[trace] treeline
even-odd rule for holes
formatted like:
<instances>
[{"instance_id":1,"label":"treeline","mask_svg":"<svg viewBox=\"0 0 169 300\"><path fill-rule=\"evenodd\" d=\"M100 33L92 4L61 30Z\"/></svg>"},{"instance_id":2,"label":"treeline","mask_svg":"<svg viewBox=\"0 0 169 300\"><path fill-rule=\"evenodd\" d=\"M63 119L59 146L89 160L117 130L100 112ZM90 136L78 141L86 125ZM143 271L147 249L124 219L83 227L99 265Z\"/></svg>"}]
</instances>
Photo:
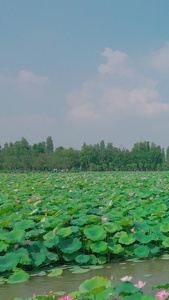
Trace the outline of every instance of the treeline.
<instances>
[{"instance_id":1,"label":"treeline","mask_svg":"<svg viewBox=\"0 0 169 300\"><path fill-rule=\"evenodd\" d=\"M84 144L80 150L75 150L71 148L66 149L61 146L55 149L54 149L52 137L48 136L45 142L40 142L31 146L24 137L21 140L14 143L5 143L4 147L0 147L0 170L33 170L37 171L39 170L43 171L48 170L80 170L103 171L128 171L165 170L169 170L169 147L167 148L166 155L163 148L153 143L147 141L135 143L131 151L124 148L120 148L114 147L112 143L105 144L103 140L99 143L94 145L88 145Z\"/></svg>"}]
</instances>

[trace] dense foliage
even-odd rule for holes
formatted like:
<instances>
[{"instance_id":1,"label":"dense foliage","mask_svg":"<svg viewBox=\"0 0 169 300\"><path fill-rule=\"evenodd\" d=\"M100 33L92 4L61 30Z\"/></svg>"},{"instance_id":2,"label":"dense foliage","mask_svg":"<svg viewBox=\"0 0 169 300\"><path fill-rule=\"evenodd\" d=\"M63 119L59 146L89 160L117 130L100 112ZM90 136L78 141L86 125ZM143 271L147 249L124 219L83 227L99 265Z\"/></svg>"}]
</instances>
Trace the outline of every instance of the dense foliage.
<instances>
[{"instance_id":1,"label":"dense foliage","mask_svg":"<svg viewBox=\"0 0 169 300\"><path fill-rule=\"evenodd\" d=\"M24 281L29 278L29 274L43 268L49 269L55 267L47 276L59 276L63 271L58 265L69 264L76 264L76 266L70 269L74 272L86 272L90 269L84 269L83 265L93 265L129 259L134 260L162 255L167 255L169 247L169 179L168 172L93 172L71 173L66 172L26 173L2 173L0 175L0 263L1 283L8 281L10 283Z\"/></svg>"},{"instance_id":2,"label":"dense foliage","mask_svg":"<svg viewBox=\"0 0 169 300\"><path fill-rule=\"evenodd\" d=\"M67 294L57 292L53 292L49 295L39 295L39 296L34 293L32 297L26 298L26 300L85 300L115 300L119 299L130 300L159 300L169 299L169 291L167 290L169 287L169 283L152 287L152 290L159 289L155 294L155 296L149 295L151 294L144 295L142 289L146 285L146 281L144 282L139 280L136 284L132 283L132 276L126 276L121 278L122 284L115 286L113 284L113 278L110 280L106 278L98 276L93 277L93 278L85 280L79 287L79 291L76 291L67 295ZM16 298L13 300L23 300L20 298Z\"/></svg>"},{"instance_id":3,"label":"dense foliage","mask_svg":"<svg viewBox=\"0 0 169 300\"><path fill-rule=\"evenodd\" d=\"M32 146L31 147L25 138L24 138L14 143L6 143L2 149L0 146L0 169L3 170L51 170L55 169L60 170L80 170L103 171L109 170L113 171L117 170L120 171L127 170L125 171L140 170L144 171L147 170L169 170L169 148L167 148L166 155L161 147L149 142L139 142L134 145L131 151L124 149L114 147L111 142L105 145L104 141L99 142L101 144L89 145L84 144L80 150L75 150L71 148L66 149L61 146L55 149L54 148L52 138L48 136L46 142L41 142Z\"/></svg>"}]
</instances>

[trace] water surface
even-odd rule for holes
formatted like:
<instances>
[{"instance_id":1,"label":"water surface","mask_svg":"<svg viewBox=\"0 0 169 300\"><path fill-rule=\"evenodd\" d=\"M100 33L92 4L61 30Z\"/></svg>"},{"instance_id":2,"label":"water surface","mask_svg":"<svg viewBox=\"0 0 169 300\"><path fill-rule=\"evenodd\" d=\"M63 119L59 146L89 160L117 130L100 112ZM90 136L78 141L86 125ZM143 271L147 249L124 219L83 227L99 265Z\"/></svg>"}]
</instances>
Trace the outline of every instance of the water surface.
<instances>
[{"instance_id":1,"label":"water surface","mask_svg":"<svg viewBox=\"0 0 169 300\"><path fill-rule=\"evenodd\" d=\"M110 279L111 275L115 276L114 277L114 285L120 284L120 278L126 275L132 275L133 277L132 283L136 283L139 279L147 282L147 283L143 290L148 293L150 292L152 286L164 283L169 282L169 260L164 260L160 258L155 258L155 259L139 262L129 262L114 263L105 265L103 269L96 270L92 270L89 272L81 274L74 274L68 270L64 270L63 275L59 277L49 277L45 276L37 277L33 277L28 281L23 283L17 284L10 284L0 285L0 300L12 300L16 297L20 297L24 299L33 295L33 293L39 294L43 294L45 292L49 293L51 291L62 291L71 292L77 290L80 284L86 279L91 278L96 275L103 276Z\"/></svg>"}]
</instances>

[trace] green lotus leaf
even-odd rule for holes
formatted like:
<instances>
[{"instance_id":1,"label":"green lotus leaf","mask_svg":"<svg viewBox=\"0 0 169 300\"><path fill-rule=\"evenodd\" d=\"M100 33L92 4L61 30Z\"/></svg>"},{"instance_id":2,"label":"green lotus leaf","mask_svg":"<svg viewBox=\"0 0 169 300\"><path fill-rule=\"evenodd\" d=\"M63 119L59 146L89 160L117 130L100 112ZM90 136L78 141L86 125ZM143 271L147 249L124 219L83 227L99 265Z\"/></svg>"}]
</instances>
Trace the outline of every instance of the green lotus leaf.
<instances>
[{"instance_id":1,"label":"green lotus leaf","mask_svg":"<svg viewBox=\"0 0 169 300\"><path fill-rule=\"evenodd\" d=\"M91 256L90 254L90 259L88 263L92 265L95 265L97 262L97 257L96 256L92 254Z\"/></svg>"},{"instance_id":2,"label":"green lotus leaf","mask_svg":"<svg viewBox=\"0 0 169 300\"><path fill-rule=\"evenodd\" d=\"M66 227L68 228L62 228L58 230L57 234L62 237L64 238L72 234L72 232L71 227Z\"/></svg>"},{"instance_id":3,"label":"green lotus leaf","mask_svg":"<svg viewBox=\"0 0 169 300\"><path fill-rule=\"evenodd\" d=\"M4 284L8 281L7 280L6 278L0 277L0 285Z\"/></svg>"},{"instance_id":4,"label":"green lotus leaf","mask_svg":"<svg viewBox=\"0 0 169 300\"><path fill-rule=\"evenodd\" d=\"M8 282L8 283L12 284L13 283L19 283L27 281L29 278L29 274L24 271L20 269L20 271L18 268L18 270L14 272L14 274L9 277Z\"/></svg>"},{"instance_id":5,"label":"green lotus leaf","mask_svg":"<svg viewBox=\"0 0 169 300\"><path fill-rule=\"evenodd\" d=\"M24 230L27 229L34 228L35 226L35 222L31 220L22 220L22 221L15 223L15 228L19 228Z\"/></svg>"},{"instance_id":6,"label":"green lotus leaf","mask_svg":"<svg viewBox=\"0 0 169 300\"><path fill-rule=\"evenodd\" d=\"M124 231L119 231L121 232L117 232L114 236L114 237L119 239L120 238L125 237L123 236L127 236L127 233Z\"/></svg>"},{"instance_id":7,"label":"green lotus leaf","mask_svg":"<svg viewBox=\"0 0 169 300\"><path fill-rule=\"evenodd\" d=\"M13 229L12 231L8 232L6 232L4 233L5 241L9 242L18 243L23 242L25 234L24 230L20 229Z\"/></svg>"},{"instance_id":8,"label":"green lotus leaf","mask_svg":"<svg viewBox=\"0 0 169 300\"><path fill-rule=\"evenodd\" d=\"M160 230L163 232L169 232L169 223L164 223L160 225Z\"/></svg>"},{"instance_id":9,"label":"green lotus leaf","mask_svg":"<svg viewBox=\"0 0 169 300\"><path fill-rule=\"evenodd\" d=\"M53 239L55 235L54 235L53 231L51 231L49 232L44 235L43 234L43 238L44 240L48 240Z\"/></svg>"},{"instance_id":10,"label":"green lotus leaf","mask_svg":"<svg viewBox=\"0 0 169 300\"><path fill-rule=\"evenodd\" d=\"M59 244L58 242L58 246L63 253L69 253L67 254L72 253L78 251L81 247L82 246L82 242L77 238L69 238L65 239L60 239Z\"/></svg>"},{"instance_id":11,"label":"green lotus leaf","mask_svg":"<svg viewBox=\"0 0 169 300\"><path fill-rule=\"evenodd\" d=\"M169 247L169 237L166 237L164 241L162 242L163 246L168 247Z\"/></svg>"},{"instance_id":12,"label":"green lotus leaf","mask_svg":"<svg viewBox=\"0 0 169 300\"><path fill-rule=\"evenodd\" d=\"M135 236L136 240L140 242L141 243L146 244L144 243L149 243L151 241L155 238L155 234L149 235L147 235L142 232L138 232Z\"/></svg>"},{"instance_id":13,"label":"green lotus leaf","mask_svg":"<svg viewBox=\"0 0 169 300\"><path fill-rule=\"evenodd\" d=\"M135 222L134 225L134 227L140 230L142 230L146 232L148 232L151 227L147 222L148 221L144 221L140 223L139 222Z\"/></svg>"},{"instance_id":14,"label":"green lotus leaf","mask_svg":"<svg viewBox=\"0 0 169 300\"><path fill-rule=\"evenodd\" d=\"M54 261L58 261L59 259L59 258L58 254L51 252L48 251L46 254L46 256L49 260Z\"/></svg>"},{"instance_id":15,"label":"green lotus leaf","mask_svg":"<svg viewBox=\"0 0 169 300\"><path fill-rule=\"evenodd\" d=\"M22 248L20 248L16 250L16 254L19 259L19 263L23 264L24 265L29 265L31 262L31 257L30 259L29 254L27 250L28 249Z\"/></svg>"},{"instance_id":16,"label":"green lotus leaf","mask_svg":"<svg viewBox=\"0 0 169 300\"><path fill-rule=\"evenodd\" d=\"M104 224L104 228L107 232L111 233L121 230L122 227L119 225L114 224L109 222L108 222Z\"/></svg>"},{"instance_id":17,"label":"green lotus leaf","mask_svg":"<svg viewBox=\"0 0 169 300\"><path fill-rule=\"evenodd\" d=\"M151 243L147 245L149 247L150 251L153 255L157 254L160 250L159 247Z\"/></svg>"},{"instance_id":18,"label":"green lotus leaf","mask_svg":"<svg viewBox=\"0 0 169 300\"><path fill-rule=\"evenodd\" d=\"M72 270L72 274L73 273L77 274L75 273L79 274L78 273L80 274L81 273L86 273L90 271L91 270L87 268L83 268L77 267L79 268L75 268Z\"/></svg>"},{"instance_id":19,"label":"green lotus leaf","mask_svg":"<svg viewBox=\"0 0 169 300\"><path fill-rule=\"evenodd\" d=\"M10 219L6 219L6 220L0 222L0 226L4 227L8 227L9 223L10 225L11 220Z\"/></svg>"},{"instance_id":20,"label":"green lotus leaf","mask_svg":"<svg viewBox=\"0 0 169 300\"><path fill-rule=\"evenodd\" d=\"M99 253L103 252L107 250L107 245L109 245L105 242L103 241L99 241L97 242L96 242L90 245L90 249L91 248L93 252Z\"/></svg>"},{"instance_id":21,"label":"green lotus leaf","mask_svg":"<svg viewBox=\"0 0 169 300\"><path fill-rule=\"evenodd\" d=\"M95 270L99 269L103 269L105 267L101 265L93 265L89 267L91 268L89 269Z\"/></svg>"},{"instance_id":22,"label":"green lotus leaf","mask_svg":"<svg viewBox=\"0 0 169 300\"><path fill-rule=\"evenodd\" d=\"M89 255L81 254L79 255L75 258L75 261L80 264L85 264L89 261L90 257Z\"/></svg>"},{"instance_id":23,"label":"green lotus leaf","mask_svg":"<svg viewBox=\"0 0 169 300\"><path fill-rule=\"evenodd\" d=\"M121 292L119 293L123 292L134 293L138 291L138 287L137 289L131 282L123 282L121 285L117 286L116 287L117 291Z\"/></svg>"},{"instance_id":24,"label":"green lotus leaf","mask_svg":"<svg viewBox=\"0 0 169 300\"><path fill-rule=\"evenodd\" d=\"M119 243L122 244L129 245L135 242L135 238L131 237L133 236L125 235L127 236L124 236L119 239Z\"/></svg>"},{"instance_id":25,"label":"green lotus leaf","mask_svg":"<svg viewBox=\"0 0 169 300\"><path fill-rule=\"evenodd\" d=\"M117 223L120 225L125 226L129 225L132 221L132 218L125 218L125 219Z\"/></svg>"},{"instance_id":26,"label":"green lotus leaf","mask_svg":"<svg viewBox=\"0 0 169 300\"><path fill-rule=\"evenodd\" d=\"M54 237L50 239L45 240L43 243L44 246L48 248L51 248L55 246L56 247L59 241L59 239L56 235L56 237Z\"/></svg>"},{"instance_id":27,"label":"green lotus leaf","mask_svg":"<svg viewBox=\"0 0 169 300\"><path fill-rule=\"evenodd\" d=\"M95 225L96 226L92 226L85 229L84 232L85 236L89 239L93 241L95 241L104 240L106 236L106 232L105 231L102 227Z\"/></svg>"},{"instance_id":28,"label":"green lotus leaf","mask_svg":"<svg viewBox=\"0 0 169 300\"><path fill-rule=\"evenodd\" d=\"M31 255L33 259L36 266L40 266L46 259L46 255L42 253L31 253Z\"/></svg>"},{"instance_id":29,"label":"green lotus leaf","mask_svg":"<svg viewBox=\"0 0 169 300\"><path fill-rule=\"evenodd\" d=\"M3 256L0 257L0 272L4 272L4 271L13 269L16 265L17 267L17 265L19 261L19 257L14 253L11 253L7 254Z\"/></svg>"},{"instance_id":30,"label":"green lotus leaf","mask_svg":"<svg viewBox=\"0 0 169 300\"><path fill-rule=\"evenodd\" d=\"M63 255L63 259L66 261L74 261L75 259L79 254L79 252L72 252L74 253L68 254L64 253Z\"/></svg>"},{"instance_id":31,"label":"green lotus leaf","mask_svg":"<svg viewBox=\"0 0 169 300\"><path fill-rule=\"evenodd\" d=\"M7 249L9 245L6 243L2 241L0 241L0 252L4 250L5 249Z\"/></svg>"},{"instance_id":32,"label":"green lotus leaf","mask_svg":"<svg viewBox=\"0 0 169 300\"><path fill-rule=\"evenodd\" d=\"M53 272L51 272L46 276L50 277L54 277L62 275L63 271L62 269L58 268L55 269L51 271Z\"/></svg>"},{"instance_id":33,"label":"green lotus leaf","mask_svg":"<svg viewBox=\"0 0 169 300\"><path fill-rule=\"evenodd\" d=\"M139 246L134 250L134 254L138 257L140 258L143 257L147 257L148 256L150 251L149 247L142 245L140 246Z\"/></svg>"},{"instance_id":34,"label":"green lotus leaf","mask_svg":"<svg viewBox=\"0 0 169 300\"><path fill-rule=\"evenodd\" d=\"M124 251L124 248L119 244L115 244L117 245L112 246L114 247L108 246L109 250L113 253L117 253L116 254L120 253Z\"/></svg>"},{"instance_id":35,"label":"green lotus leaf","mask_svg":"<svg viewBox=\"0 0 169 300\"><path fill-rule=\"evenodd\" d=\"M107 261L106 257L104 256L100 256L98 259L98 264L105 264Z\"/></svg>"},{"instance_id":36,"label":"green lotus leaf","mask_svg":"<svg viewBox=\"0 0 169 300\"><path fill-rule=\"evenodd\" d=\"M79 287L79 291L82 293L86 293L88 292L92 294L96 295L100 293L106 289L107 288L111 286L111 281L103 277L97 276L96 276L91 279L85 280Z\"/></svg>"}]
</instances>

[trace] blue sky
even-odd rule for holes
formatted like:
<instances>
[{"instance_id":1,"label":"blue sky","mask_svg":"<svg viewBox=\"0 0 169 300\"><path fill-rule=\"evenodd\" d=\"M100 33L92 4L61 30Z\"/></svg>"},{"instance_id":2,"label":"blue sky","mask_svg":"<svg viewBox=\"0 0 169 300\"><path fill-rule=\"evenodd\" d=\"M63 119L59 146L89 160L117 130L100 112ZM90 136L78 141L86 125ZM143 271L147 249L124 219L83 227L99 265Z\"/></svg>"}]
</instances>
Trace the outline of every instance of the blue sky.
<instances>
[{"instance_id":1,"label":"blue sky","mask_svg":"<svg viewBox=\"0 0 169 300\"><path fill-rule=\"evenodd\" d=\"M169 1L127 0L36 0L0 0L0 113L0 143L1 147L6 142L20 140L22 136L26 138L30 144L46 140L47 136L52 136L55 147L61 146L80 149L83 143L94 144L101 141L112 142L114 146L131 149L135 142L148 140L166 148L169 144L168 134L169 130L169 90L168 86L169 66Z\"/></svg>"}]
</instances>

